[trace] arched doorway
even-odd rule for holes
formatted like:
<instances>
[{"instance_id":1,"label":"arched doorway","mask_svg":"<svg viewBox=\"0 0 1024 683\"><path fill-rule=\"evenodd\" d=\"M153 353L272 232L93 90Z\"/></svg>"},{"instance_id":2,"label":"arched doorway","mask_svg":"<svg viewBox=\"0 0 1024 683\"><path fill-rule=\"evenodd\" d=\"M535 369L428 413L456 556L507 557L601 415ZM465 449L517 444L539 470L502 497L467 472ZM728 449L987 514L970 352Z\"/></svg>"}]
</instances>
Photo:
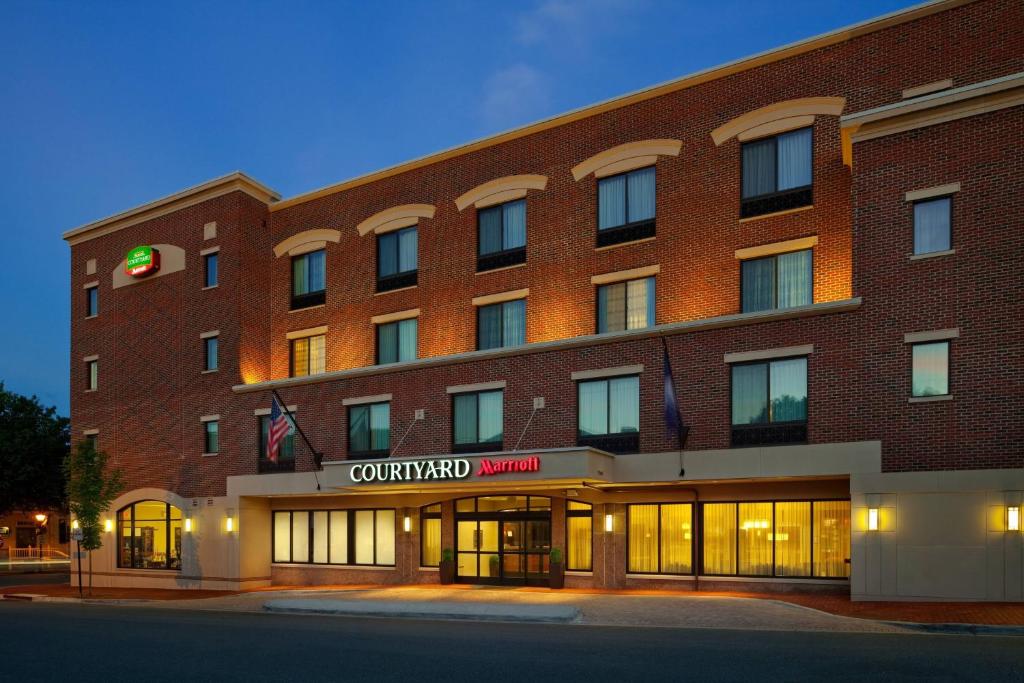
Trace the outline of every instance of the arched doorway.
<instances>
[{"instance_id":1,"label":"arched doorway","mask_svg":"<svg viewBox=\"0 0 1024 683\"><path fill-rule=\"evenodd\" d=\"M457 500L455 504L456 528L456 581L463 583L514 585L549 585L549 555L551 548L551 499L541 496L506 495L502 496L484 496Z\"/></svg>"}]
</instances>

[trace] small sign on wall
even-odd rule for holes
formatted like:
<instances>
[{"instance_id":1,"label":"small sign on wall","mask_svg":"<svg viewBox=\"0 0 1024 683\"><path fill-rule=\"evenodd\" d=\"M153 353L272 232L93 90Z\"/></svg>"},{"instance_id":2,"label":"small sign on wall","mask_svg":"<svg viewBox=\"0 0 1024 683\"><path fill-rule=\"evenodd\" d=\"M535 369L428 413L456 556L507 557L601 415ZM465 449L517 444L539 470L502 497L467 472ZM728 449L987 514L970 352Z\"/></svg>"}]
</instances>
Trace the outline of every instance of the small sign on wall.
<instances>
[{"instance_id":1,"label":"small sign on wall","mask_svg":"<svg viewBox=\"0 0 1024 683\"><path fill-rule=\"evenodd\" d=\"M160 253L155 247L144 245L131 249L127 254L125 260L125 273L130 276L135 277L143 277L159 270L160 266Z\"/></svg>"}]
</instances>

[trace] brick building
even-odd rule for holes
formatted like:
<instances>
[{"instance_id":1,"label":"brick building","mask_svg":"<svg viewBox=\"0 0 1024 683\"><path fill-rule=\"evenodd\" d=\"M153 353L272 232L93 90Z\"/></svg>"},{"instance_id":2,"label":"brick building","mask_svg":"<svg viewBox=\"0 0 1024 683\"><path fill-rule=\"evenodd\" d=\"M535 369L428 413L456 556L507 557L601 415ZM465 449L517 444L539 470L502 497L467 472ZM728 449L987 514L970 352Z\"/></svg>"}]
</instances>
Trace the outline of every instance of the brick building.
<instances>
[{"instance_id":1,"label":"brick building","mask_svg":"<svg viewBox=\"0 0 1024 683\"><path fill-rule=\"evenodd\" d=\"M450 556L456 581L544 585L560 563L567 586L693 588L758 584L757 588L849 591L856 598L1019 600L1024 596L1024 546L1018 523L1024 485L1021 280L1024 105L1024 4L1011 0L947 1L915 7L288 199L238 172L64 233L72 249L72 429L110 453L131 486L114 504L96 581L113 585L233 587L276 584L438 582ZM271 459L267 445L275 394L294 425Z\"/></svg>"}]
</instances>

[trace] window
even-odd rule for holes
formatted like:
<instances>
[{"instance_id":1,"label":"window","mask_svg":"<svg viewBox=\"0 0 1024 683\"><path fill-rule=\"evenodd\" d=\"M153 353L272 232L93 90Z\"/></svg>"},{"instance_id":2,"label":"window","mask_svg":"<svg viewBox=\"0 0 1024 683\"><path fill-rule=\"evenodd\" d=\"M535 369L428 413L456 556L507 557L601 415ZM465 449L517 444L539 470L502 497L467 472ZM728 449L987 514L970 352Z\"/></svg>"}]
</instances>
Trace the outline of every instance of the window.
<instances>
[{"instance_id":1,"label":"window","mask_svg":"<svg viewBox=\"0 0 1024 683\"><path fill-rule=\"evenodd\" d=\"M441 559L441 507L439 503L421 508L420 540L421 550L420 565L426 567L438 567Z\"/></svg>"},{"instance_id":2,"label":"window","mask_svg":"<svg viewBox=\"0 0 1024 683\"><path fill-rule=\"evenodd\" d=\"M403 320L384 324L377 325L377 364L385 364L413 360L417 358L417 340L418 324L416 318Z\"/></svg>"},{"instance_id":3,"label":"window","mask_svg":"<svg viewBox=\"0 0 1024 683\"><path fill-rule=\"evenodd\" d=\"M207 288L218 286L218 252L208 254L204 255L203 259L204 265L204 287Z\"/></svg>"},{"instance_id":4,"label":"window","mask_svg":"<svg viewBox=\"0 0 1024 683\"><path fill-rule=\"evenodd\" d=\"M702 505L703 515L703 574L778 577L845 578L849 576L850 538L850 501L769 501L768 502L706 503Z\"/></svg>"},{"instance_id":5,"label":"window","mask_svg":"<svg viewBox=\"0 0 1024 683\"><path fill-rule=\"evenodd\" d=\"M812 249L742 261L741 266L741 305L743 313L810 305L813 301Z\"/></svg>"},{"instance_id":6,"label":"window","mask_svg":"<svg viewBox=\"0 0 1024 683\"><path fill-rule=\"evenodd\" d=\"M295 450L294 446L295 434L294 425L290 425L289 431L279 446L278 458L276 463L271 461L267 458L267 441L270 419L269 415L264 415L259 417L259 432L258 473L291 472L295 470Z\"/></svg>"},{"instance_id":7,"label":"window","mask_svg":"<svg viewBox=\"0 0 1024 683\"><path fill-rule=\"evenodd\" d=\"M518 200L478 210L478 250L477 271L484 271L524 263L526 259L526 200Z\"/></svg>"},{"instance_id":8,"label":"window","mask_svg":"<svg viewBox=\"0 0 1024 683\"><path fill-rule=\"evenodd\" d=\"M948 341L912 344L912 397L940 396L949 394L949 350L950 346Z\"/></svg>"},{"instance_id":9,"label":"window","mask_svg":"<svg viewBox=\"0 0 1024 683\"><path fill-rule=\"evenodd\" d=\"M812 178L812 129L810 127L742 144L742 195L740 218L746 218L811 205L813 201Z\"/></svg>"},{"instance_id":10,"label":"window","mask_svg":"<svg viewBox=\"0 0 1024 683\"><path fill-rule=\"evenodd\" d=\"M130 505L119 511L117 517L117 544L118 548L117 563L120 568L181 570L182 532L182 513L180 509L165 502L153 501L142 501Z\"/></svg>"},{"instance_id":11,"label":"window","mask_svg":"<svg viewBox=\"0 0 1024 683\"><path fill-rule=\"evenodd\" d=\"M593 519L592 504L574 501L567 501L566 510L566 569L572 571L592 571Z\"/></svg>"},{"instance_id":12,"label":"window","mask_svg":"<svg viewBox=\"0 0 1024 683\"><path fill-rule=\"evenodd\" d=\"M651 277L599 286L597 290L597 332L602 333L645 328L655 325L655 279Z\"/></svg>"},{"instance_id":13,"label":"window","mask_svg":"<svg viewBox=\"0 0 1024 683\"><path fill-rule=\"evenodd\" d=\"M384 457L389 454L390 442L390 405L386 402L370 404L350 406L348 410L349 439L348 444L349 456L374 457Z\"/></svg>"},{"instance_id":14,"label":"window","mask_svg":"<svg viewBox=\"0 0 1024 683\"><path fill-rule=\"evenodd\" d=\"M914 206L914 254L925 254L951 250L951 220L952 198L947 196L939 198L916 202Z\"/></svg>"},{"instance_id":15,"label":"window","mask_svg":"<svg viewBox=\"0 0 1024 683\"><path fill-rule=\"evenodd\" d=\"M90 360L86 362L86 389L89 391L94 391L98 389L98 360Z\"/></svg>"},{"instance_id":16,"label":"window","mask_svg":"<svg viewBox=\"0 0 1024 683\"><path fill-rule=\"evenodd\" d=\"M384 566L395 566L395 511L391 509L365 510L328 510L274 511L272 530L272 561L277 563L330 564Z\"/></svg>"},{"instance_id":17,"label":"window","mask_svg":"<svg viewBox=\"0 0 1024 683\"><path fill-rule=\"evenodd\" d=\"M693 572L692 557L693 538L692 527L692 504L644 504L628 506L628 573L675 574L689 574Z\"/></svg>"},{"instance_id":18,"label":"window","mask_svg":"<svg viewBox=\"0 0 1024 683\"><path fill-rule=\"evenodd\" d=\"M218 369L218 336L212 336L204 339L204 371L213 371Z\"/></svg>"},{"instance_id":19,"label":"window","mask_svg":"<svg viewBox=\"0 0 1024 683\"><path fill-rule=\"evenodd\" d=\"M648 167L626 173L598 180L598 224L597 247L605 246L653 237L655 233L656 191L655 167Z\"/></svg>"},{"instance_id":20,"label":"window","mask_svg":"<svg viewBox=\"0 0 1024 683\"><path fill-rule=\"evenodd\" d=\"M291 375L294 377L325 373L325 335L316 335L308 337L298 338L291 340L291 351L290 355Z\"/></svg>"},{"instance_id":21,"label":"window","mask_svg":"<svg viewBox=\"0 0 1024 683\"><path fill-rule=\"evenodd\" d=\"M86 317L92 317L98 315L98 286L93 286L85 289L86 299Z\"/></svg>"},{"instance_id":22,"label":"window","mask_svg":"<svg viewBox=\"0 0 1024 683\"><path fill-rule=\"evenodd\" d=\"M413 226L377 236L377 265L378 269L377 292L387 291L417 285L417 256L418 246L417 227Z\"/></svg>"},{"instance_id":23,"label":"window","mask_svg":"<svg viewBox=\"0 0 1024 683\"><path fill-rule=\"evenodd\" d=\"M458 452L466 452L496 450L501 450L503 443L503 390L454 394L453 399L453 451Z\"/></svg>"},{"instance_id":24,"label":"window","mask_svg":"<svg viewBox=\"0 0 1024 683\"><path fill-rule=\"evenodd\" d=\"M628 376L578 382L578 445L590 446L615 453L626 453L639 451L639 376Z\"/></svg>"},{"instance_id":25,"label":"window","mask_svg":"<svg viewBox=\"0 0 1024 683\"><path fill-rule=\"evenodd\" d=\"M325 256L325 250L319 250L292 257L292 286L291 309L299 309L324 304L326 287Z\"/></svg>"},{"instance_id":26,"label":"window","mask_svg":"<svg viewBox=\"0 0 1024 683\"><path fill-rule=\"evenodd\" d=\"M214 454L219 452L219 422L216 420L211 420L203 423L204 435L204 454Z\"/></svg>"},{"instance_id":27,"label":"window","mask_svg":"<svg viewBox=\"0 0 1024 683\"><path fill-rule=\"evenodd\" d=\"M732 446L763 445L805 442L807 437L807 358L790 358L763 362L736 364L731 367L732 379Z\"/></svg>"},{"instance_id":28,"label":"window","mask_svg":"<svg viewBox=\"0 0 1024 683\"><path fill-rule=\"evenodd\" d=\"M478 349L482 350L496 348L518 346L525 343L525 318L526 302L522 299L478 307L477 316L477 335Z\"/></svg>"}]
</instances>

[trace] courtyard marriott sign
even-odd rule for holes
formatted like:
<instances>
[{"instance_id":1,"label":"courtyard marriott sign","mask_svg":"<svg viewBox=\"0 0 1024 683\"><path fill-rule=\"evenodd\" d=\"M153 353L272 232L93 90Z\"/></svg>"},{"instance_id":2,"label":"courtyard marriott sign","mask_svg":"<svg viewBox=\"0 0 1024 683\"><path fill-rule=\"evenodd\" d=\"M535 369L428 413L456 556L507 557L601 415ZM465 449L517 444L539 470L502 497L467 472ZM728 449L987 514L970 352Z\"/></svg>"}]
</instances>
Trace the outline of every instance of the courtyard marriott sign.
<instances>
[{"instance_id":1,"label":"courtyard marriott sign","mask_svg":"<svg viewBox=\"0 0 1024 683\"><path fill-rule=\"evenodd\" d=\"M160 255L159 251L151 246L145 245L133 248L126 254L124 270L127 275L134 277L142 277L158 271L160 267Z\"/></svg>"},{"instance_id":2,"label":"courtyard marriott sign","mask_svg":"<svg viewBox=\"0 0 1024 683\"><path fill-rule=\"evenodd\" d=\"M353 483L387 482L405 482L455 480L467 479L473 470L470 460L466 458L442 458L440 459L410 460L399 462L376 462L355 464L349 470L349 477ZM511 458L496 460L482 458L475 476L479 477L507 473L540 471L540 456L530 456L525 458Z\"/></svg>"}]
</instances>

